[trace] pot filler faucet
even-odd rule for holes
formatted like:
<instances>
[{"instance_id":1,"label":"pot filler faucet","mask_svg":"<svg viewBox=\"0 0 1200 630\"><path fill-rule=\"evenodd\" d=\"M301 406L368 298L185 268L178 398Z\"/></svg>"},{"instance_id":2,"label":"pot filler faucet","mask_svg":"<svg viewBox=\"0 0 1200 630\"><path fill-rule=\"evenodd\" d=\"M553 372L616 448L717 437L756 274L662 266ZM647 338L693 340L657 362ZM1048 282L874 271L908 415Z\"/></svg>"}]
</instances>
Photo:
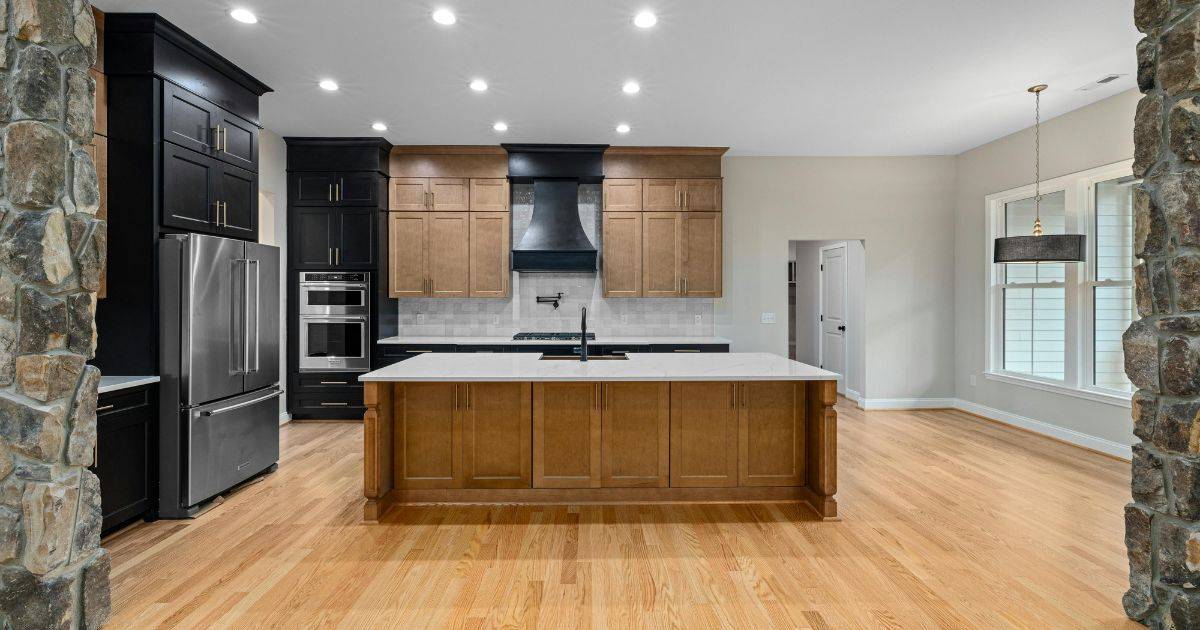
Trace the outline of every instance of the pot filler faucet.
<instances>
[{"instance_id":1,"label":"pot filler faucet","mask_svg":"<svg viewBox=\"0 0 1200 630\"><path fill-rule=\"evenodd\" d=\"M586 306L581 306L581 332L580 361L584 362L588 361L588 345L587 332L586 315L587 311Z\"/></svg>"}]
</instances>

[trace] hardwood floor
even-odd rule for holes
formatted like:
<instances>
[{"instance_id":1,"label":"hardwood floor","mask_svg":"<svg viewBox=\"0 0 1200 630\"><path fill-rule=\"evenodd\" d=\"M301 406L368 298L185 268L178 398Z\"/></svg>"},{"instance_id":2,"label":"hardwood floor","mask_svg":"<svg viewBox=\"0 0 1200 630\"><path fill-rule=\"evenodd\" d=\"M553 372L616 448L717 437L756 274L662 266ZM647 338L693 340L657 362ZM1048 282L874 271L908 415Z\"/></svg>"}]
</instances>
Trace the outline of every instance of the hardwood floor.
<instances>
[{"instance_id":1,"label":"hardwood floor","mask_svg":"<svg viewBox=\"0 0 1200 630\"><path fill-rule=\"evenodd\" d=\"M840 522L818 522L805 508L786 504L540 507L400 507L376 524L361 523L361 425L344 423L294 423L283 427L284 448L279 470L193 521L162 521L130 527L103 541L112 554L112 628L187 627L554 627L917 628L1057 628L1138 626L1126 620L1119 607L1126 580L1122 508L1128 497L1129 464L954 411L863 412L839 402Z\"/></svg>"}]
</instances>

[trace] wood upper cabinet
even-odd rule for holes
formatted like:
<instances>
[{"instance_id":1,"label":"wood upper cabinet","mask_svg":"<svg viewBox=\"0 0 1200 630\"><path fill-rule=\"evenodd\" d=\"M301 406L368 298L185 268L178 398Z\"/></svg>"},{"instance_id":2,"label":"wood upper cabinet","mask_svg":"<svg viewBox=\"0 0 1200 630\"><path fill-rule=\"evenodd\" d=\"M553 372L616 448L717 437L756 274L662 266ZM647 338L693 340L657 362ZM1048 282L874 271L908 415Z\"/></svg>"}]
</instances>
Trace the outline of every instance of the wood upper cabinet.
<instances>
[{"instance_id":1,"label":"wood upper cabinet","mask_svg":"<svg viewBox=\"0 0 1200 630\"><path fill-rule=\"evenodd\" d=\"M431 204L430 209L434 211L468 211L470 207L470 180L463 178L431 178L429 185Z\"/></svg>"},{"instance_id":2,"label":"wood upper cabinet","mask_svg":"<svg viewBox=\"0 0 1200 630\"><path fill-rule=\"evenodd\" d=\"M681 214L682 228L682 296L687 297L722 297L722 212L686 212Z\"/></svg>"},{"instance_id":3,"label":"wood upper cabinet","mask_svg":"<svg viewBox=\"0 0 1200 630\"><path fill-rule=\"evenodd\" d=\"M602 271L604 287L604 297L638 297L642 296L643 216L642 212L603 212L602 235Z\"/></svg>"},{"instance_id":4,"label":"wood upper cabinet","mask_svg":"<svg viewBox=\"0 0 1200 630\"><path fill-rule=\"evenodd\" d=\"M462 434L464 485L469 488L531 488L531 448L532 444L531 383L470 383L461 385L464 411Z\"/></svg>"},{"instance_id":5,"label":"wood upper cabinet","mask_svg":"<svg viewBox=\"0 0 1200 630\"><path fill-rule=\"evenodd\" d=\"M402 488L461 488L464 484L462 453L463 394L461 385L452 383L406 383L396 387L395 412L396 427L394 457L394 477L396 486Z\"/></svg>"},{"instance_id":6,"label":"wood upper cabinet","mask_svg":"<svg viewBox=\"0 0 1200 630\"><path fill-rule=\"evenodd\" d=\"M738 383L739 463L738 483L742 486L798 486L804 484L805 462L805 382L755 381Z\"/></svg>"},{"instance_id":7,"label":"wood upper cabinet","mask_svg":"<svg viewBox=\"0 0 1200 630\"><path fill-rule=\"evenodd\" d=\"M605 179L603 183L603 210L618 212L642 212L642 179Z\"/></svg>"},{"instance_id":8,"label":"wood upper cabinet","mask_svg":"<svg viewBox=\"0 0 1200 630\"><path fill-rule=\"evenodd\" d=\"M391 178L389 184L389 211L421 211L430 209L429 192L429 180L425 178Z\"/></svg>"},{"instance_id":9,"label":"wood upper cabinet","mask_svg":"<svg viewBox=\"0 0 1200 630\"><path fill-rule=\"evenodd\" d=\"M428 248L430 212L388 212L389 248L388 265L389 297L397 298L426 296L428 292Z\"/></svg>"},{"instance_id":10,"label":"wood upper cabinet","mask_svg":"<svg viewBox=\"0 0 1200 630\"><path fill-rule=\"evenodd\" d=\"M469 217L470 224L469 249L470 262L469 277L470 286L469 293L471 297L504 297L508 295L510 275L510 214L506 212L470 212Z\"/></svg>"},{"instance_id":11,"label":"wood upper cabinet","mask_svg":"<svg viewBox=\"0 0 1200 630\"><path fill-rule=\"evenodd\" d=\"M648 212L679 211L682 207L682 196L677 179L643 179L642 184L642 210Z\"/></svg>"},{"instance_id":12,"label":"wood upper cabinet","mask_svg":"<svg viewBox=\"0 0 1200 630\"><path fill-rule=\"evenodd\" d=\"M722 210L722 179L684 179L678 180L682 198L682 208L686 211L711 212L718 212Z\"/></svg>"},{"instance_id":13,"label":"wood upper cabinet","mask_svg":"<svg viewBox=\"0 0 1200 630\"><path fill-rule=\"evenodd\" d=\"M430 297L467 297L469 293L469 255L470 229L469 212L432 212L429 219L428 240L426 257L428 266L429 292Z\"/></svg>"},{"instance_id":14,"label":"wood upper cabinet","mask_svg":"<svg viewBox=\"0 0 1200 630\"><path fill-rule=\"evenodd\" d=\"M486 179L470 179L470 198L469 209L473 212L508 212L510 208L509 184L507 179L493 178Z\"/></svg>"},{"instance_id":15,"label":"wood upper cabinet","mask_svg":"<svg viewBox=\"0 0 1200 630\"><path fill-rule=\"evenodd\" d=\"M642 212L642 296L647 297L675 297L680 295L681 277L682 215L678 212Z\"/></svg>"},{"instance_id":16,"label":"wood upper cabinet","mask_svg":"<svg viewBox=\"0 0 1200 630\"><path fill-rule=\"evenodd\" d=\"M738 411L735 407L737 384L732 382L672 382L671 386L670 469L670 486L675 487L732 487L738 485Z\"/></svg>"},{"instance_id":17,"label":"wood upper cabinet","mask_svg":"<svg viewBox=\"0 0 1200 630\"><path fill-rule=\"evenodd\" d=\"M668 487L670 479L670 384L665 382L614 382L602 384L601 397L602 457L601 486L606 487Z\"/></svg>"},{"instance_id":18,"label":"wood upper cabinet","mask_svg":"<svg viewBox=\"0 0 1200 630\"><path fill-rule=\"evenodd\" d=\"M601 486L601 415L599 401L601 385L593 382L533 383L533 488L584 488Z\"/></svg>"}]
</instances>

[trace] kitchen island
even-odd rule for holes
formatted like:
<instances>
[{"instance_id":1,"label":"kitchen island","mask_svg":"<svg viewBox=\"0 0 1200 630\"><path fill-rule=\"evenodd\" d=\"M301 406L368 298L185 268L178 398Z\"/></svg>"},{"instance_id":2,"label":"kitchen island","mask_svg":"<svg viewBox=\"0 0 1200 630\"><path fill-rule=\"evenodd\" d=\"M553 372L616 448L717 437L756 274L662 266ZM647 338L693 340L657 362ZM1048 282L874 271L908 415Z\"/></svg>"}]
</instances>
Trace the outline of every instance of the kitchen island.
<instances>
[{"instance_id":1,"label":"kitchen island","mask_svg":"<svg viewBox=\"0 0 1200 630\"><path fill-rule=\"evenodd\" d=\"M836 374L767 353L694 354L631 354L626 357L597 357L589 361L532 354L463 355L429 353L359 376L365 387L364 477L365 519L376 520L390 505L433 503L601 503L787 501L807 503L821 517L836 517Z\"/></svg>"}]
</instances>

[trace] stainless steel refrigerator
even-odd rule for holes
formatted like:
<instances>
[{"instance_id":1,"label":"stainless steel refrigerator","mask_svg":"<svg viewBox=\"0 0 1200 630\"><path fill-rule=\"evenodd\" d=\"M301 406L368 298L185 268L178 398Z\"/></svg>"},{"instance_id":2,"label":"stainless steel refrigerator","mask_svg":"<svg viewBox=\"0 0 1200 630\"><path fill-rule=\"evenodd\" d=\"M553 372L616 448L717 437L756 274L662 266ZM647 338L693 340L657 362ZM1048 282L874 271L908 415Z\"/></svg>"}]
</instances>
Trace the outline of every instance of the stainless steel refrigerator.
<instances>
[{"instance_id":1,"label":"stainless steel refrigerator","mask_svg":"<svg viewBox=\"0 0 1200 630\"><path fill-rule=\"evenodd\" d=\"M160 290L160 418L159 517L184 518L196 515L204 501L276 465L279 454L279 344L280 308L278 248L250 242L196 234L174 234L159 240Z\"/></svg>"}]
</instances>

